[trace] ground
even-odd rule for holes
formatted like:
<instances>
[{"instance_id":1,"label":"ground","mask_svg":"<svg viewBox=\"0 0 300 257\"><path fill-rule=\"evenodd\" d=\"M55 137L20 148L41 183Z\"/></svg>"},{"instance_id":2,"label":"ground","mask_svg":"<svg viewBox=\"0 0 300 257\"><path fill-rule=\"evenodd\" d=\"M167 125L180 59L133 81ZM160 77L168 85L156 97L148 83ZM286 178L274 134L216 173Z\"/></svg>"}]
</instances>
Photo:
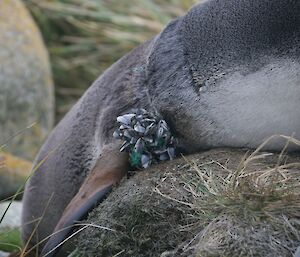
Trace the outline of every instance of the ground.
<instances>
[{"instance_id":1,"label":"ground","mask_svg":"<svg viewBox=\"0 0 300 257\"><path fill-rule=\"evenodd\" d=\"M79 251L85 256L184 256L207 257L220 256L225 257L248 256L269 257L277 256L292 257L300 243L300 225L299 221L300 205L299 167L300 157L296 154L289 155L252 152L241 150L218 149L180 158L152 167L148 170L139 172L123 181L105 201L91 212L87 220L82 223L86 226L73 241Z\"/></svg>"}]
</instances>

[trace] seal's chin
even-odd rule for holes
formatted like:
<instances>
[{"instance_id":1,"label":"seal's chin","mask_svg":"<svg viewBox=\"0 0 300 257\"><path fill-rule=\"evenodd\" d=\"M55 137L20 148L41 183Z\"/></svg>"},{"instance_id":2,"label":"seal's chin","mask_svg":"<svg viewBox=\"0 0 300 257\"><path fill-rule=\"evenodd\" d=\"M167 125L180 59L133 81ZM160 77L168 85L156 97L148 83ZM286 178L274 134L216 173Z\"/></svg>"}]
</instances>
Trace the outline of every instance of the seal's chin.
<instances>
[{"instance_id":1,"label":"seal's chin","mask_svg":"<svg viewBox=\"0 0 300 257\"><path fill-rule=\"evenodd\" d=\"M201 91L200 110L205 105L205 118L198 122L197 126L202 133L208 136L202 137L199 145L210 147L243 147L256 148L266 139L271 136L280 134L300 139L300 64L292 60L285 59L272 62L257 71L250 73L243 72L243 68L225 77L212 86L208 86ZM271 150L280 151L285 144L284 140L274 140L267 145L266 149ZM296 146L291 146L290 150L296 150ZM203 133L206 128L210 128L207 133Z\"/></svg>"},{"instance_id":2,"label":"seal's chin","mask_svg":"<svg viewBox=\"0 0 300 257\"><path fill-rule=\"evenodd\" d=\"M105 146L102 153L97 161L95 166L80 188L78 192L65 209L61 218L55 228L52 235L46 244L42 251L41 256L55 256L64 241L71 233L74 229L77 223L87 216L88 212L94 207L105 199L112 190L113 186L117 184L127 172L128 168L128 154L119 152L120 142Z\"/></svg>"}]
</instances>

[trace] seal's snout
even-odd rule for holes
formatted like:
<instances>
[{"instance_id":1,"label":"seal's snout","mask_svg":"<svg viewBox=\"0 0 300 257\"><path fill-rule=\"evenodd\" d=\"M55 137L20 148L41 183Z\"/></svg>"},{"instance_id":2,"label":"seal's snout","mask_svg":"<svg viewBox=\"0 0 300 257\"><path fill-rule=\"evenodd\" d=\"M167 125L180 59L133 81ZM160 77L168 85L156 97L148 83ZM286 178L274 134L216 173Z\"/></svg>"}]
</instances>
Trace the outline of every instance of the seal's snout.
<instances>
[{"instance_id":1,"label":"seal's snout","mask_svg":"<svg viewBox=\"0 0 300 257\"><path fill-rule=\"evenodd\" d=\"M117 184L127 172L128 168L128 154L119 152L120 144L118 143L114 143L103 148L103 152L98 159L94 168L88 176L81 187L78 192L68 205L65 210L61 218L55 228L51 236L42 251L41 256L55 256L55 255L64 241L71 233L74 230L76 223L83 219L93 207L103 201L112 190L113 186Z\"/></svg>"}]
</instances>

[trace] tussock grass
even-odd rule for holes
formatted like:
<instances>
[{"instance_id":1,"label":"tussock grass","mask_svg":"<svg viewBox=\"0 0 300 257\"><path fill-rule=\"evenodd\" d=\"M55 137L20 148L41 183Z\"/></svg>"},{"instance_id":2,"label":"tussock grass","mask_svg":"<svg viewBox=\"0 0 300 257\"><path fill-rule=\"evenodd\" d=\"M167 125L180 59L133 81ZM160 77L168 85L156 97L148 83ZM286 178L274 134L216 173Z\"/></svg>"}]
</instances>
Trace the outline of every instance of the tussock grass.
<instances>
[{"instance_id":1,"label":"tussock grass","mask_svg":"<svg viewBox=\"0 0 300 257\"><path fill-rule=\"evenodd\" d=\"M129 180L125 182L98 207L90 215L88 222L105 226L116 231L104 231L93 228L87 228L76 240L80 253L92 256L113 256L121 253L121 256L192 256L211 257L215 256L230 257L269 257L277 256L292 257L300 243L300 186L299 182L300 158L297 154L287 154L284 150L279 154L267 153L262 150L265 145L276 138L275 135L255 151L245 151L225 149L214 150L187 157L150 168L147 172L137 174ZM299 144L297 140L282 136L288 142Z\"/></svg>"},{"instance_id":2,"label":"tussock grass","mask_svg":"<svg viewBox=\"0 0 300 257\"><path fill-rule=\"evenodd\" d=\"M157 187L156 191L161 195L185 205L195 211L195 215L198 219L199 232L183 248L185 252L193 251L195 256L203 257L218 256L229 257L246 256L291 256L300 244L300 162L287 162L284 149L271 166L264 166L265 159L272 157L272 154L259 152L265 145L278 136L273 136L251 154L246 154L235 170L231 170L216 161L209 164L198 164L185 158L191 170L196 173L196 177L185 179L183 183L185 189L191 197L188 202L179 201L161 193ZM300 145L298 141L290 137L280 136L290 142ZM214 169L215 164L221 168Z\"/></svg>"}]
</instances>

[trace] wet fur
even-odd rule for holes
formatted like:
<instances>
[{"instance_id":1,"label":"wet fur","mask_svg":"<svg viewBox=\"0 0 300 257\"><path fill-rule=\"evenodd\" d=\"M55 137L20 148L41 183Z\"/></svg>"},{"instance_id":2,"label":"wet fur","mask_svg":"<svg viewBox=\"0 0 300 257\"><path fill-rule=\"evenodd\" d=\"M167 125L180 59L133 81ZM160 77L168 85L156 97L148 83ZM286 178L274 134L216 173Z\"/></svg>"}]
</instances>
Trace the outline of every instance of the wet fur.
<instances>
[{"instance_id":1,"label":"wet fur","mask_svg":"<svg viewBox=\"0 0 300 257\"><path fill-rule=\"evenodd\" d=\"M289 0L276 1L272 0L212 0L195 7L186 15L170 23L160 34L129 53L108 69L103 75L99 77L51 133L39 153L35 161L36 165L47 158L27 184L24 197L23 224L23 241L27 241L35 225L28 222L41 216L49 201L49 205L37 231L38 238L34 237L32 243L50 235L66 206L77 192L86 176L91 170L102 151L102 146L113 141L112 134L116 124L116 117L136 107L157 110L167 121L175 134L179 139L181 149L186 152L192 152L205 148L223 146L246 147L245 142L237 140L234 144L223 139L223 125L218 123L209 114L209 105L205 100L205 89L212 95L222 82L237 73L243 76L255 73L271 63L282 58L299 63L300 51L300 2ZM211 141L216 135L220 135L217 141Z\"/></svg>"}]
</instances>

